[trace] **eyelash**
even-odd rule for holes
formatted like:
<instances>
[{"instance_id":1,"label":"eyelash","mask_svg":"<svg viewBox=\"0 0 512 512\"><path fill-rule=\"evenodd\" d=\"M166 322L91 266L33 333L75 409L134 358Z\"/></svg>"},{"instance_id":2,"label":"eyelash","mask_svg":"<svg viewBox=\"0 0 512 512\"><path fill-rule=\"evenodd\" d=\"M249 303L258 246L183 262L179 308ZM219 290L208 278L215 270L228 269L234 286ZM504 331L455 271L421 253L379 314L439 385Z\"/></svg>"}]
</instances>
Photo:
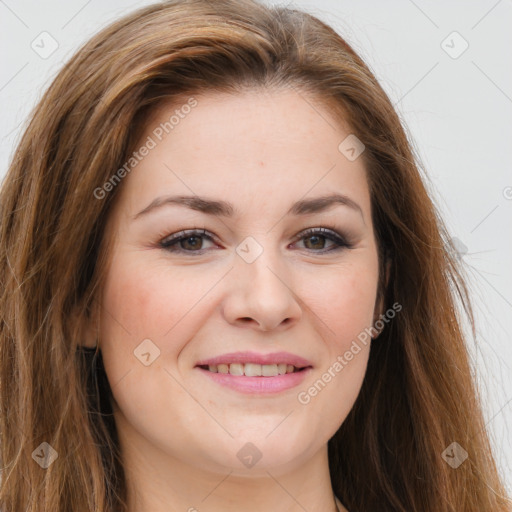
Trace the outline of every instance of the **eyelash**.
<instances>
[{"instance_id":1,"label":"eyelash","mask_svg":"<svg viewBox=\"0 0 512 512\"><path fill-rule=\"evenodd\" d=\"M187 250L174 247L182 241L192 237L193 238L204 236L214 243L216 238L204 229L191 229L178 232L162 240L159 245L163 249L171 253L192 254L202 255L207 249L202 249L195 251ZM310 249L315 254L323 254L338 251L345 248L349 249L353 246L347 242L346 239L335 231L325 228L309 228L298 235L293 243L309 237L319 235L335 243L334 248L319 250Z\"/></svg>"}]
</instances>

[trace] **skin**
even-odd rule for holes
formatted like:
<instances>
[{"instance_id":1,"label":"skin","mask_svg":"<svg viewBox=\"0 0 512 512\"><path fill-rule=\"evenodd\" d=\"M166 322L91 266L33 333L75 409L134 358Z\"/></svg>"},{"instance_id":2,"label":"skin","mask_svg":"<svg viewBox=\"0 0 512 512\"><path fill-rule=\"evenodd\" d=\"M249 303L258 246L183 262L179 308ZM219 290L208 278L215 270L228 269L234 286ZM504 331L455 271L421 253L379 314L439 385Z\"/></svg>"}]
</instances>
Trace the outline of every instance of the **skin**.
<instances>
[{"instance_id":1,"label":"skin","mask_svg":"<svg viewBox=\"0 0 512 512\"><path fill-rule=\"evenodd\" d=\"M351 130L339 124L309 97L291 90L257 91L234 95L211 93L195 96L199 104L123 179L121 196L110 216L105 236L114 237L114 249L101 300L99 343L115 401L113 405L128 480L130 512L198 511L213 512L248 511L307 512L336 511L328 470L327 443L347 417L358 395L366 370L370 345L359 344L361 349L307 405L299 402L298 393L311 387L383 311L377 306L378 256L371 216L370 197L362 157L350 162L337 148ZM304 383L293 389L267 396L242 394L216 384L194 367L199 360L246 349L262 353L287 351L308 359L314 366ZM157 197L176 194L195 195L230 201L239 213L232 218L217 217L176 205L165 205L133 219ZM362 213L341 204L323 212L300 216L284 216L294 201L335 193L345 194L360 206ZM158 244L171 234L201 227L216 236L215 241L203 236L176 244L184 253L170 252ZM350 241L352 247L323 252L337 245L327 237L298 236L305 228L331 228ZM237 254L236 248L250 235L260 244L264 252L250 264ZM147 367L133 353L145 338L157 347L161 354ZM140 144L180 106L162 105L148 124ZM255 445L262 457L253 467L246 467L236 455L248 441Z\"/></svg>"}]
</instances>

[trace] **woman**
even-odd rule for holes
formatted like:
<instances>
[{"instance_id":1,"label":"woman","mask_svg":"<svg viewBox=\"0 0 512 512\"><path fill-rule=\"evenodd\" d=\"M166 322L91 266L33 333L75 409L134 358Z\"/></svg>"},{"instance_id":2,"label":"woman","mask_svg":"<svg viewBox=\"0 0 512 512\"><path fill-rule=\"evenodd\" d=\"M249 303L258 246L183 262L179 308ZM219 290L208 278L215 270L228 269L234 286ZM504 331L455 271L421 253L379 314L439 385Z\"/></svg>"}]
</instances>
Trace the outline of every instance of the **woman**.
<instances>
[{"instance_id":1,"label":"woman","mask_svg":"<svg viewBox=\"0 0 512 512\"><path fill-rule=\"evenodd\" d=\"M496 468L472 377L456 303L460 299L474 325L467 291L444 226L424 186L402 126L388 98L364 63L332 29L310 15L282 8L269 9L253 1L166 1L140 10L104 29L80 50L61 71L37 107L8 172L0 195L1 341L0 347L2 459L1 505L5 511L232 511L500 511L511 510Z\"/></svg>"}]
</instances>

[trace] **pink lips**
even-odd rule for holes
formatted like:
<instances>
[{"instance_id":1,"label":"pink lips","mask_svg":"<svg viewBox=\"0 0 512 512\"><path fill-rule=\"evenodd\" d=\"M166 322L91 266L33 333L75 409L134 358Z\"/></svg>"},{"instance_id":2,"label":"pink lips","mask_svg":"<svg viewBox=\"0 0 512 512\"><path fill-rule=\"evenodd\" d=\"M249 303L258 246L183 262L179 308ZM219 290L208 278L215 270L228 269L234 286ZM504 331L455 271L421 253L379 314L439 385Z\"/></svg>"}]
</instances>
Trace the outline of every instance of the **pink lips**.
<instances>
[{"instance_id":1,"label":"pink lips","mask_svg":"<svg viewBox=\"0 0 512 512\"><path fill-rule=\"evenodd\" d=\"M312 370L312 365L308 360L287 352L280 352L268 354L261 354L254 352L237 352L226 354L198 362L196 368L215 382L221 385L242 393L255 394L261 394L276 393L287 390L299 385ZM225 364L231 364L238 363L242 364L251 363L266 365L273 364L283 364L292 365L302 370L271 377L258 376L252 377L218 373L211 372L207 369L200 367L203 366Z\"/></svg>"},{"instance_id":2,"label":"pink lips","mask_svg":"<svg viewBox=\"0 0 512 512\"><path fill-rule=\"evenodd\" d=\"M302 368L312 366L311 362L303 358L287 352L280 352L265 354L261 354L254 352L247 351L243 352L237 352L224 354L210 359L199 361L196 366L212 365L238 363L243 364L247 363L264 364L275 364L284 363L292 365L298 368Z\"/></svg>"}]
</instances>

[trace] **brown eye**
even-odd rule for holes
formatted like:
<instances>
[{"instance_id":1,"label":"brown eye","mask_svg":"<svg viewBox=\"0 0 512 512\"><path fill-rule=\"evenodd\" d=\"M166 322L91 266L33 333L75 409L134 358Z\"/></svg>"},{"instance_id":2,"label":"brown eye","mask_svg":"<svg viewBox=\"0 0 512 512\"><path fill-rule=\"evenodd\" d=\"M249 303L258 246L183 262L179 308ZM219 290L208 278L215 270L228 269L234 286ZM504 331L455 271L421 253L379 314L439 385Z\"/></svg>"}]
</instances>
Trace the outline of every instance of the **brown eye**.
<instances>
[{"instance_id":1,"label":"brown eye","mask_svg":"<svg viewBox=\"0 0 512 512\"><path fill-rule=\"evenodd\" d=\"M214 237L203 229L199 230L192 229L179 232L172 235L160 242L160 247L172 253L195 254L203 254L208 248L204 248L204 239L214 242ZM298 241L304 241L305 249L319 254L331 252L352 247L341 235L334 231L326 228L312 228L300 234ZM326 249L326 241L332 242Z\"/></svg>"},{"instance_id":2,"label":"brown eye","mask_svg":"<svg viewBox=\"0 0 512 512\"><path fill-rule=\"evenodd\" d=\"M188 250L201 249L202 243L201 237L197 236L190 236L192 237L183 238L177 242L179 243L181 248ZM186 245L190 245L187 248Z\"/></svg>"},{"instance_id":3,"label":"brown eye","mask_svg":"<svg viewBox=\"0 0 512 512\"><path fill-rule=\"evenodd\" d=\"M193 253L197 253L201 254L204 249L203 244L205 238L213 242L213 237L207 234L206 230L186 230L172 235L160 242L160 246L164 249L170 252Z\"/></svg>"},{"instance_id":4,"label":"brown eye","mask_svg":"<svg viewBox=\"0 0 512 512\"><path fill-rule=\"evenodd\" d=\"M306 247L309 249L323 249L322 245L325 245L326 237L322 235L311 235L313 236L305 237L304 240L308 241L306 240L313 241L309 245L305 243Z\"/></svg>"},{"instance_id":5,"label":"brown eye","mask_svg":"<svg viewBox=\"0 0 512 512\"><path fill-rule=\"evenodd\" d=\"M334 231L324 228L313 228L301 233L300 240L304 240L306 249L309 249L315 252L324 253L338 250L343 248L347 248L351 247L342 236ZM326 239L332 242L330 248L325 248Z\"/></svg>"}]
</instances>

